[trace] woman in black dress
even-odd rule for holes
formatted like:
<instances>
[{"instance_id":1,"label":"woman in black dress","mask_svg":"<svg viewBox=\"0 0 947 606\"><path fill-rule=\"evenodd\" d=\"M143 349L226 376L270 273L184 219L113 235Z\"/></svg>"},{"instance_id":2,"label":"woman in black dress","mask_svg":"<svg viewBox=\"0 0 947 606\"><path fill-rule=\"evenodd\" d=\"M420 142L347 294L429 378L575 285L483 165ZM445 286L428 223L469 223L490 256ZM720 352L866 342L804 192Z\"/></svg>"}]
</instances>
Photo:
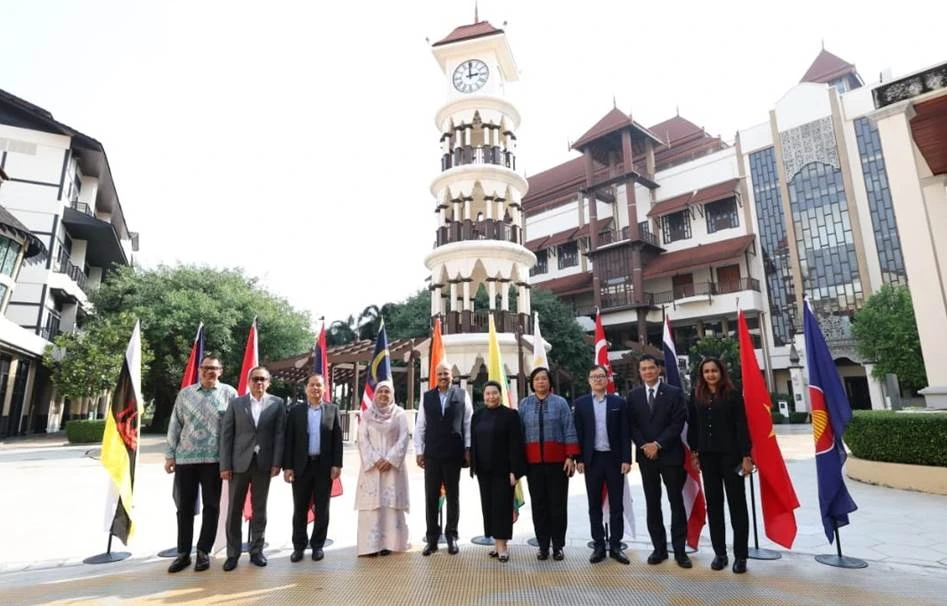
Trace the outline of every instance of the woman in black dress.
<instances>
[{"instance_id":1,"label":"woman in black dress","mask_svg":"<svg viewBox=\"0 0 947 606\"><path fill-rule=\"evenodd\" d=\"M476 476L479 484L484 525L484 535L495 539L496 546L489 556L498 558L501 563L509 560L507 542L512 536L514 504L513 500L516 481L526 473L526 466L520 418L516 411L501 404L501 385L495 381L489 381L484 385L483 392L485 406L474 413L471 423L471 475Z\"/></svg>"},{"instance_id":2,"label":"woman in black dress","mask_svg":"<svg viewBox=\"0 0 947 606\"><path fill-rule=\"evenodd\" d=\"M715 358L705 358L698 367L697 382L689 403L688 439L695 466L702 472L711 540L715 555L710 568L721 571L728 563L723 505L725 492L733 531L734 573L745 573L748 553L748 515L745 493L744 477L752 472L751 447L742 394L733 386L723 362Z\"/></svg>"}]
</instances>

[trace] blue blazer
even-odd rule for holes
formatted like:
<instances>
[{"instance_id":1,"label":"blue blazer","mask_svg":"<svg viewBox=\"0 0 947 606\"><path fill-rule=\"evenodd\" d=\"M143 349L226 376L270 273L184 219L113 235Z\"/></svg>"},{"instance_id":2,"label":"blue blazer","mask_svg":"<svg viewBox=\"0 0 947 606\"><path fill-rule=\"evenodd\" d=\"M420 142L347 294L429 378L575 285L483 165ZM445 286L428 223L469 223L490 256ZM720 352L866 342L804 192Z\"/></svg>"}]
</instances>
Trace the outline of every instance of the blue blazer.
<instances>
[{"instance_id":1,"label":"blue blazer","mask_svg":"<svg viewBox=\"0 0 947 606\"><path fill-rule=\"evenodd\" d=\"M606 427L611 451L617 455L623 463L631 463L631 439L629 431L627 404L625 400L616 394L607 394L606 399ZM575 401L574 412L575 425L580 449L580 461L586 465L590 465L595 448L595 432L596 426L592 395L588 394L580 397Z\"/></svg>"}]
</instances>

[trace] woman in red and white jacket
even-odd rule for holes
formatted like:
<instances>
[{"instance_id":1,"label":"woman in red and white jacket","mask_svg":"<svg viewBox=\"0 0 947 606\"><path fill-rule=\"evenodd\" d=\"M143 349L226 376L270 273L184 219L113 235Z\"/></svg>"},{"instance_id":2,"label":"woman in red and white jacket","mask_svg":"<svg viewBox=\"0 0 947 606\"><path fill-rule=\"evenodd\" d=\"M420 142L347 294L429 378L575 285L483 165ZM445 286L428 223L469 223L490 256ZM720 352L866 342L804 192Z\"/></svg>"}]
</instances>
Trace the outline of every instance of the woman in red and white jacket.
<instances>
[{"instance_id":1,"label":"woman in red and white jacket","mask_svg":"<svg viewBox=\"0 0 947 606\"><path fill-rule=\"evenodd\" d=\"M537 558L541 560L549 559L551 542L553 559L557 561L562 560L567 524L568 483L575 470L574 457L580 453L572 412L567 400L552 393L549 370L540 366L531 372L529 382L533 393L519 402L518 412L523 423L528 482L534 528L539 547Z\"/></svg>"}]
</instances>

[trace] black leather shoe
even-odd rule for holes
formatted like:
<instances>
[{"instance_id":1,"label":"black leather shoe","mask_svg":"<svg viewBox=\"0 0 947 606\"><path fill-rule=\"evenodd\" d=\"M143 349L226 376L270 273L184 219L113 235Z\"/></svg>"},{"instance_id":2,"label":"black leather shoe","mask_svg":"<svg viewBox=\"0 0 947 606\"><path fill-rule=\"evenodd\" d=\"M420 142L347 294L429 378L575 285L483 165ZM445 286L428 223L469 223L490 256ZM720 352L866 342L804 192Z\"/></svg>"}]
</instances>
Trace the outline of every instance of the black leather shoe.
<instances>
[{"instance_id":1,"label":"black leather shoe","mask_svg":"<svg viewBox=\"0 0 947 606\"><path fill-rule=\"evenodd\" d=\"M228 572L233 570L237 567L238 561L238 557L227 557L223 565L223 570Z\"/></svg>"},{"instance_id":2,"label":"black leather shoe","mask_svg":"<svg viewBox=\"0 0 947 606\"><path fill-rule=\"evenodd\" d=\"M322 548L314 548L312 551L311 557L313 561L321 561L324 557L324 552Z\"/></svg>"},{"instance_id":3,"label":"black leather shoe","mask_svg":"<svg viewBox=\"0 0 947 606\"><path fill-rule=\"evenodd\" d=\"M548 549L539 549L537 553L537 559L541 561L549 560L548 559L550 554Z\"/></svg>"},{"instance_id":4,"label":"black leather shoe","mask_svg":"<svg viewBox=\"0 0 947 606\"><path fill-rule=\"evenodd\" d=\"M205 553L199 550L198 550L196 554L196 558L194 570L198 572L207 570L210 566L209 556Z\"/></svg>"},{"instance_id":5,"label":"black leather shoe","mask_svg":"<svg viewBox=\"0 0 947 606\"><path fill-rule=\"evenodd\" d=\"M387 556L391 555L392 551L387 549L382 549L379 553L380 556Z\"/></svg>"},{"instance_id":6,"label":"black leather shoe","mask_svg":"<svg viewBox=\"0 0 947 606\"><path fill-rule=\"evenodd\" d=\"M251 563L259 567L265 567L268 562L267 558L261 553L255 553L250 555L250 559Z\"/></svg>"},{"instance_id":7,"label":"black leather shoe","mask_svg":"<svg viewBox=\"0 0 947 606\"><path fill-rule=\"evenodd\" d=\"M658 551L656 550L651 553L647 559L647 563L650 565L656 565L668 559L668 553L665 551Z\"/></svg>"},{"instance_id":8,"label":"black leather shoe","mask_svg":"<svg viewBox=\"0 0 947 606\"><path fill-rule=\"evenodd\" d=\"M747 572L747 563L745 558L735 558L735 560L732 569L734 573L738 574L742 574Z\"/></svg>"},{"instance_id":9,"label":"black leather shoe","mask_svg":"<svg viewBox=\"0 0 947 606\"><path fill-rule=\"evenodd\" d=\"M589 562L593 564L601 562L606 558L606 552L604 547L598 547L594 549L592 554L589 559Z\"/></svg>"},{"instance_id":10,"label":"black leather shoe","mask_svg":"<svg viewBox=\"0 0 947 606\"><path fill-rule=\"evenodd\" d=\"M609 557L614 560L622 564L627 565L631 564L629 560L620 549L616 548L609 549Z\"/></svg>"},{"instance_id":11,"label":"black leather shoe","mask_svg":"<svg viewBox=\"0 0 947 606\"><path fill-rule=\"evenodd\" d=\"M447 542L448 545L447 550L450 555L456 555L459 551L457 544L455 539L448 539Z\"/></svg>"},{"instance_id":12,"label":"black leather shoe","mask_svg":"<svg viewBox=\"0 0 947 606\"><path fill-rule=\"evenodd\" d=\"M303 550L293 550L293 551L290 557L290 562L296 563L302 560L304 556Z\"/></svg>"},{"instance_id":13,"label":"black leather shoe","mask_svg":"<svg viewBox=\"0 0 947 606\"><path fill-rule=\"evenodd\" d=\"M687 569L692 568L692 562L689 557L685 554L676 554L674 558L679 567Z\"/></svg>"},{"instance_id":14,"label":"black leather shoe","mask_svg":"<svg viewBox=\"0 0 947 606\"><path fill-rule=\"evenodd\" d=\"M728 564L728 557L725 555L718 555L714 557L714 558L710 566L712 570L718 571L724 569Z\"/></svg>"},{"instance_id":15,"label":"black leather shoe","mask_svg":"<svg viewBox=\"0 0 947 606\"><path fill-rule=\"evenodd\" d=\"M190 566L191 562L191 557L187 553L182 555L178 555L172 562L168 569L168 573L176 573L181 571Z\"/></svg>"},{"instance_id":16,"label":"black leather shoe","mask_svg":"<svg viewBox=\"0 0 947 606\"><path fill-rule=\"evenodd\" d=\"M562 561L564 558L564 554L562 549L560 548L555 548L553 551L553 559L556 561Z\"/></svg>"},{"instance_id":17,"label":"black leather shoe","mask_svg":"<svg viewBox=\"0 0 947 606\"><path fill-rule=\"evenodd\" d=\"M428 556L437 551L438 550L438 546L436 542L428 542L422 552L422 556Z\"/></svg>"}]
</instances>

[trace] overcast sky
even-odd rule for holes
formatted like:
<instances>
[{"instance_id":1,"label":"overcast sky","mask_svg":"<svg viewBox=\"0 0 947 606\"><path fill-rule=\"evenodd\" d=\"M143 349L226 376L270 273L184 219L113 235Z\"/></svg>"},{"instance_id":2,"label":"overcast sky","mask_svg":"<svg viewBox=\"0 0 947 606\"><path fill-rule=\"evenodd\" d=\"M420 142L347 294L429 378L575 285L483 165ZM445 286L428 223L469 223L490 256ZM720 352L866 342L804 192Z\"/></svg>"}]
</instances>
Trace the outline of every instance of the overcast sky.
<instances>
[{"instance_id":1,"label":"overcast sky","mask_svg":"<svg viewBox=\"0 0 947 606\"><path fill-rule=\"evenodd\" d=\"M443 77L428 45L473 19L473 0L189 2L0 0L0 87L47 109L58 119L104 143L130 230L141 232L141 264L182 262L242 268L296 306L335 321L370 305L401 300L423 286L427 273L422 261L434 241L434 203L428 187L439 170L439 135L432 118L445 99ZM671 117L679 106L681 115L731 142L736 131L767 120L769 108L802 76L825 42L826 49L853 63L868 83L889 67L896 76L947 61L943 35L947 2L929 2L923 11L892 3L883 12L854 1L732 2L524 1L480 0L479 17L507 31L522 79L507 90L523 116L517 166L530 175L573 157L566 147L612 107L612 100L646 126Z\"/></svg>"}]
</instances>

